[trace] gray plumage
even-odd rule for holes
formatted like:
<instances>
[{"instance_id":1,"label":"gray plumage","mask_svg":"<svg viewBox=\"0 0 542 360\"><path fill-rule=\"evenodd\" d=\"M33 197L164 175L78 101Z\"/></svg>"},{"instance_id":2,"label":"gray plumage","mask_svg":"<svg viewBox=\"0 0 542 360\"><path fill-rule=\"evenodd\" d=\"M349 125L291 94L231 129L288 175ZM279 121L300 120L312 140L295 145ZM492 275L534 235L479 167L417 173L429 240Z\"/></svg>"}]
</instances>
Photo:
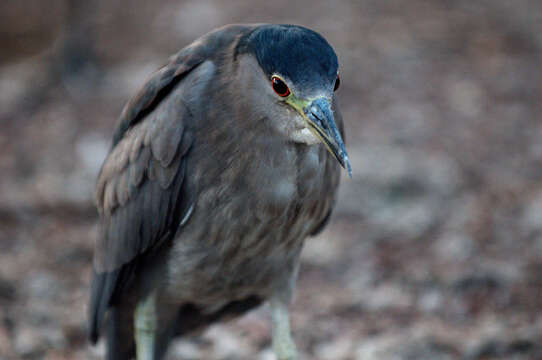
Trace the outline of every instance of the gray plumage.
<instances>
[{"instance_id":1,"label":"gray plumage","mask_svg":"<svg viewBox=\"0 0 542 360\"><path fill-rule=\"evenodd\" d=\"M152 294L155 298L157 331L151 357L157 359L163 355L171 337L195 331L223 318L238 315L269 299L276 298L287 304L294 286L301 248L306 237L322 230L333 207L340 174L339 165L348 164L348 157L333 146L342 146L342 140L330 137L329 149L301 127L304 117L285 103L272 90L269 71L278 72L306 51L282 60L284 64L261 65L267 55L259 55L252 49L277 32L278 47L282 37L301 42L309 33L316 45L304 44L307 48L321 46L335 55L325 40L312 31L298 27L271 25L234 25L219 29L197 40L172 57L169 63L155 73L124 109L113 138L112 148L103 165L97 182L96 201L100 216L100 232L96 243L89 315L91 341L97 341L101 328L106 327L108 359L126 359L134 356L134 313L139 303ZM281 71L293 93L308 98L323 94L333 102L333 117L342 135L342 121L333 93L337 61L325 58L311 69L305 58L304 79L309 79L314 70L319 83L296 83Z\"/></svg>"}]
</instances>

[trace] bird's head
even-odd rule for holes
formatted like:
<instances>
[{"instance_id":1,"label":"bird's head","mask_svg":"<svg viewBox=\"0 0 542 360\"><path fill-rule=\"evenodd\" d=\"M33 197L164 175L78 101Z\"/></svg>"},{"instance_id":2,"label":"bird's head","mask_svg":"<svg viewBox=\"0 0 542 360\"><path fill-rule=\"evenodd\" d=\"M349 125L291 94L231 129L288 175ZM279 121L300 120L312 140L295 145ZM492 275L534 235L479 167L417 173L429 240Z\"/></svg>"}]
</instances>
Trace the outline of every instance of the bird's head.
<instances>
[{"instance_id":1,"label":"bird's head","mask_svg":"<svg viewBox=\"0 0 542 360\"><path fill-rule=\"evenodd\" d=\"M344 143L335 121L334 92L338 89L340 82L337 57L333 49L321 35L304 27L289 25L264 25L257 28L240 41L237 51L241 80L247 87L243 90L249 93L248 98L251 106L273 121L273 125L291 140L300 143L313 144L322 142L351 177L351 167Z\"/></svg>"}]
</instances>

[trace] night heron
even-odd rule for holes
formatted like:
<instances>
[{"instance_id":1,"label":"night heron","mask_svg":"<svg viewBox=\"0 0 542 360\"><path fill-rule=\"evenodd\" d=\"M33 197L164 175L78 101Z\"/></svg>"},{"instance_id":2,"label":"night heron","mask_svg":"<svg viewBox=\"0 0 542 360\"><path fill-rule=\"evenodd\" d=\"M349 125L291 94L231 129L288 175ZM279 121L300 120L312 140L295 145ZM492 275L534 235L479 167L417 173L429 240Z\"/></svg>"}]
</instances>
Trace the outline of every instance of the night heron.
<instances>
[{"instance_id":1,"label":"night heron","mask_svg":"<svg viewBox=\"0 0 542 360\"><path fill-rule=\"evenodd\" d=\"M161 359L172 337L189 333L219 320L243 313L269 300L273 327L272 347L279 360L296 359L296 349L291 337L288 309L298 269L300 252L306 237L318 233L329 219L335 200L341 165L350 172L350 166L341 135L342 123L334 93L339 84L337 55L324 38L312 30L293 25L231 25L216 30L198 39L171 58L169 63L155 73L125 107L113 137L112 146L97 180L96 201L100 216L99 235L96 244L90 304L90 339L96 343L101 327L105 332L108 359Z\"/></svg>"}]
</instances>

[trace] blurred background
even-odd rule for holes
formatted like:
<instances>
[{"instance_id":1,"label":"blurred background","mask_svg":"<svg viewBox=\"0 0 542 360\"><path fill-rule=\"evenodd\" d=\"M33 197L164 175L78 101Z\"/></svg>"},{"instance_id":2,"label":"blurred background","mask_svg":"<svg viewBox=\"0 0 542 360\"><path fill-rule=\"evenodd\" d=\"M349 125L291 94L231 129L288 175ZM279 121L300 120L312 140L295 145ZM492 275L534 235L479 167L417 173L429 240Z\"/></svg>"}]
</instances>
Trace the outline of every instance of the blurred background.
<instances>
[{"instance_id":1,"label":"blurred background","mask_svg":"<svg viewBox=\"0 0 542 360\"><path fill-rule=\"evenodd\" d=\"M95 178L108 148L114 125L123 105L151 72L167 61L168 56L215 27L235 22L269 22L301 24L317 30L329 40L339 55L342 84L338 93L347 130L346 140L354 174L352 180L344 177L334 218L324 233L306 244L293 313L293 327L302 358L319 360L434 359L542 359L542 9L540 0L429 0L275 1L75 0L3 0L0 5L0 359L100 359L104 346L90 347L85 338L86 303L97 215L91 201ZM265 307L235 321L213 327L201 336L177 341L171 348L170 359L273 359L269 350L270 328Z\"/></svg>"}]
</instances>

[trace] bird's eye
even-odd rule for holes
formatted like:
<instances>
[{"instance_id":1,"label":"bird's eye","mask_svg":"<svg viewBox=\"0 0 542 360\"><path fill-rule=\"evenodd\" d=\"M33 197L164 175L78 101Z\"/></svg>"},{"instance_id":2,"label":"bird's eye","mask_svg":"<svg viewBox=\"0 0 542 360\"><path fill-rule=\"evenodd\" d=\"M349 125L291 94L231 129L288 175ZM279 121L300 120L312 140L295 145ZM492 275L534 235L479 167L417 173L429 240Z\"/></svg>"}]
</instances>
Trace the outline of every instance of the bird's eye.
<instances>
[{"instance_id":1,"label":"bird's eye","mask_svg":"<svg viewBox=\"0 0 542 360\"><path fill-rule=\"evenodd\" d=\"M288 87L285 82L280 79L279 77L275 76L273 76L271 80L273 89L279 96L284 97L290 95L290 91Z\"/></svg>"},{"instance_id":2,"label":"bird's eye","mask_svg":"<svg viewBox=\"0 0 542 360\"><path fill-rule=\"evenodd\" d=\"M340 84L340 78L338 74L337 75L336 80L334 86L334 91L335 91L339 88Z\"/></svg>"}]
</instances>

